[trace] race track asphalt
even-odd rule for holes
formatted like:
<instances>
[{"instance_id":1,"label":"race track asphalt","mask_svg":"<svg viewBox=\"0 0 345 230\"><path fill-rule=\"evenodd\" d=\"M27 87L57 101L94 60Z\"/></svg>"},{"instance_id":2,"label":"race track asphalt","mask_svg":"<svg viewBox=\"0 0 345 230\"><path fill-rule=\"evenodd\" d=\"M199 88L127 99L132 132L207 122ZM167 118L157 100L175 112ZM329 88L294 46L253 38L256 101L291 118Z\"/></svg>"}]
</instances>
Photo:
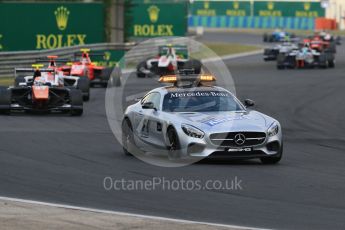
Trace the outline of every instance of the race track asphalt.
<instances>
[{"instance_id":1,"label":"race track asphalt","mask_svg":"<svg viewBox=\"0 0 345 230\"><path fill-rule=\"evenodd\" d=\"M115 139L107 122L104 105L105 89L93 89L90 102L85 104L85 113L82 117L27 115L0 116L0 196L4 196L96 208L201 221L280 229L345 229L345 223L345 116L344 100L345 96L345 48L339 46L336 69L290 70L277 71L274 63L264 63L260 55L256 55L227 61L227 65L236 83L237 96L241 99L250 98L256 100L256 109L278 119L282 124L284 136L284 157L279 165L261 165L257 160L238 162L206 162L180 168L165 168L149 165L133 157L123 156L122 148ZM151 191L106 191L103 187L103 179L108 176L116 179L137 180L149 180L155 177L163 177L170 180L224 180L236 178L242 180L242 190L163 191L159 189ZM136 92L149 90L154 79L137 80ZM249 44L256 40L247 38Z\"/></svg>"}]
</instances>

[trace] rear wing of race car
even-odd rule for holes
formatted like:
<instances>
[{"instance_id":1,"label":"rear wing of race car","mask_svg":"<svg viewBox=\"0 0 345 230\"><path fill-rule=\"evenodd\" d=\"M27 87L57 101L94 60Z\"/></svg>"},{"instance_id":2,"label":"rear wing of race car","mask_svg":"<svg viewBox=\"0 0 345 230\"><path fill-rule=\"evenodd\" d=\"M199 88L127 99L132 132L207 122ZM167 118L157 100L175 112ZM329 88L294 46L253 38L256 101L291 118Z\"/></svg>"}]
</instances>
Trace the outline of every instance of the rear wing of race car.
<instances>
[{"instance_id":1,"label":"rear wing of race car","mask_svg":"<svg viewBox=\"0 0 345 230\"><path fill-rule=\"evenodd\" d=\"M34 61L36 61L36 63L44 63L42 62L47 63L48 61L48 63L53 61L57 63L66 63L70 61L70 59L64 58L59 58L56 56L49 56L42 58L38 58Z\"/></svg>"},{"instance_id":2,"label":"rear wing of race car","mask_svg":"<svg viewBox=\"0 0 345 230\"><path fill-rule=\"evenodd\" d=\"M176 54L177 55L184 59L188 59L189 57L189 50L187 45L163 45L158 47L160 56L165 55L169 48L171 47L175 50Z\"/></svg>"},{"instance_id":3,"label":"rear wing of race car","mask_svg":"<svg viewBox=\"0 0 345 230\"><path fill-rule=\"evenodd\" d=\"M90 52L78 51L80 52L75 52L74 55L74 61L78 60L76 59L81 57L84 55L82 54L88 53L86 54L90 57L100 57L98 56L104 57L105 55L105 53L104 52L100 52L94 51Z\"/></svg>"},{"instance_id":4,"label":"rear wing of race car","mask_svg":"<svg viewBox=\"0 0 345 230\"><path fill-rule=\"evenodd\" d=\"M18 73L23 73L34 74L40 72L38 73L46 72L50 72L52 73L56 70L52 69L44 68L37 69L39 68L15 68L14 73L14 74L16 78Z\"/></svg>"}]
</instances>

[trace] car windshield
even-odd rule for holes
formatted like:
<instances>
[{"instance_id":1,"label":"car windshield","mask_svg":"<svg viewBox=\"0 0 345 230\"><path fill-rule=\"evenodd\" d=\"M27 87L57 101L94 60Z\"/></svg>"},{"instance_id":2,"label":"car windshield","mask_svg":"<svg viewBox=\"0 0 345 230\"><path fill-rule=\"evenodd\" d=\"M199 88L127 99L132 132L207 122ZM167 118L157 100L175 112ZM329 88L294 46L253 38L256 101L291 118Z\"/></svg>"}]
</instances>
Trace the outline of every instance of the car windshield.
<instances>
[{"instance_id":1,"label":"car windshield","mask_svg":"<svg viewBox=\"0 0 345 230\"><path fill-rule=\"evenodd\" d=\"M163 105L162 110L168 112L206 112L229 111L240 111L244 110L244 109L231 94L225 91L184 91L180 92L171 92L167 93L164 97Z\"/></svg>"}]
</instances>

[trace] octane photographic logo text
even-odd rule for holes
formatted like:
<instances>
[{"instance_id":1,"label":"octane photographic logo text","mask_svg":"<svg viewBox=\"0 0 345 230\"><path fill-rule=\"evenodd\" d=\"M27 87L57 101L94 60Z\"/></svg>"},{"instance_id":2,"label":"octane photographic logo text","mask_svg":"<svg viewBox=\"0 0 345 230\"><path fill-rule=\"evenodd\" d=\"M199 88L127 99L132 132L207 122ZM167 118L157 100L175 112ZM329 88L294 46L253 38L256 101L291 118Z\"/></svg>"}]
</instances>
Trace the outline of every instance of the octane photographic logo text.
<instances>
[{"instance_id":1,"label":"octane photographic logo text","mask_svg":"<svg viewBox=\"0 0 345 230\"><path fill-rule=\"evenodd\" d=\"M166 191L190 191L213 190L230 190L234 191L239 190L243 190L242 184L242 180L237 177L237 176L231 179L221 180L209 180L203 181L198 179L196 180L183 178L170 180L164 177L154 177L150 179L144 180L136 180L121 178L120 179L114 178L108 176L104 178L103 183L103 188L107 191L153 191L157 190Z\"/></svg>"}]
</instances>

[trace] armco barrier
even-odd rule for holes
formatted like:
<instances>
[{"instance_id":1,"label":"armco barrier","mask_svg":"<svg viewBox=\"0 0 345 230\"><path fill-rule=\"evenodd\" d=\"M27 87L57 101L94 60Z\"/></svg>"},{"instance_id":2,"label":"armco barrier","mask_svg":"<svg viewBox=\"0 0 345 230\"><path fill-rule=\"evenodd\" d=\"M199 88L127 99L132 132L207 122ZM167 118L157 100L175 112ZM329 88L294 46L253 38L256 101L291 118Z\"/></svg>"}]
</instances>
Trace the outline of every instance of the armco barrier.
<instances>
[{"instance_id":1,"label":"armco barrier","mask_svg":"<svg viewBox=\"0 0 345 230\"><path fill-rule=\"evenodd\" d=\"M188 21L189 27L200 27L198 26L209 28L232 28L263 29L270 29L279 28L301 30L313 30L315 27L315 19L311 17L263 17L231 16L190 16Z\"/></svg>"},{"instance_id":2,"label":"armco barrier","mask_svg":"<svg viewBox=\"0 0 345 230\"><path fill-rule=\"evenodd\" d=\"M81 48L89 48L94 51L101 50L128 50L134 45L130 43L102 43L100 44L96 44L80 46L67 47L56 49L45 50L33 51L20 51L4 52L0 52L0 77L6 77L13 76L13 72L15 67L30 67L34 62L35 64L37 58L43 58L49 55L57 55L62 58L73 58L75 52L79 52Z\"/></svg>"}]
</instances>

